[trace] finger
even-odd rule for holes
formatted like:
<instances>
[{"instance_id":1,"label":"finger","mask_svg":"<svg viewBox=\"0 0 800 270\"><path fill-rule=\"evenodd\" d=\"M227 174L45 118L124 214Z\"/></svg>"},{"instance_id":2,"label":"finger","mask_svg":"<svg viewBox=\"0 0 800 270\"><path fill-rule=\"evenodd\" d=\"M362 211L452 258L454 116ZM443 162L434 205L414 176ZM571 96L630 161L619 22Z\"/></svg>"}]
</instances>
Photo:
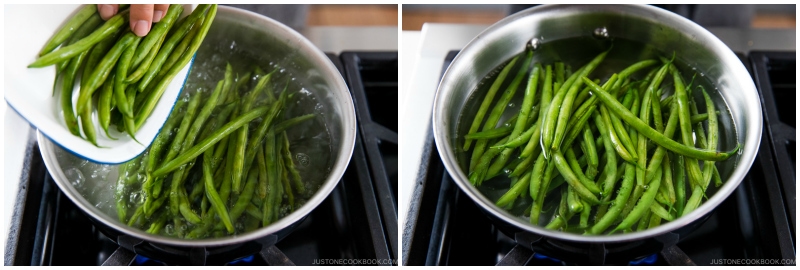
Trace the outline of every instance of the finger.
<instances>
[{"instance_id":1,"label":"finger","mask_svg":"<svg viewBox=\"0 0 800 270\"><path fill-rule=\"evenodd\" d=\"M97 4L97 9L100 15L103 20L107 20L113 16L118 12L118 5L116 4Z\"/></svg>"},{"instance_id":2,"label":"finger","mask_svg":"<svg viewBox=\"0 0 800 270\"><path fill-rule=\"evenodd\" d=\"M150 30L152 22L154 5L150 4L132 4L130 7L130 26L132 31L138 36L145 36Z\"/></svg>"},{"instance_id":3,"label":"finger","mask_svg":"<svg viewBox=\"0 0 800 270\"><path fill-rule=\"evenodd\" d=\"M159 22L164 16L167 12L169 5L170 4L155 4L154 7L152 22Z\"/></svg>"}]
</instances>

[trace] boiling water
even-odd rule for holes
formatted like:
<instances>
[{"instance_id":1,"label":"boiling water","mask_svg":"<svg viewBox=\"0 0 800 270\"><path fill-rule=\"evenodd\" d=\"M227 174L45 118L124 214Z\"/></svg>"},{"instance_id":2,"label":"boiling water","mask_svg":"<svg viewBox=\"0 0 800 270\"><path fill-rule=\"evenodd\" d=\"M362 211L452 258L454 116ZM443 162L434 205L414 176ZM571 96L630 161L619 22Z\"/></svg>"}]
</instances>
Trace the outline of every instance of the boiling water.
<instances>
[{"instance_id":1,"label":"boiling water","mask_svg":"<svg viewBox=\"0 0 800 270\"><path fill-rule=\"evenodd\" d=\"M647 59L656 59L660 56L670 58L673 52L662 52L649 45L625 39L609 39L600 32L600 38L591 36L558 40L542 43L536 42L533 61L542 65L553 64L557 61L562 61L568 66L568 70L575 71L599 54L613 45L603 62L587 77L600 80L601 84L614 74L639 61ZM737 135L728 106L711 79L704 75L702 68L692 64L691 59L681 59L678 51L674 63L681 72L687 85L694 75L694 85L702 85L711 97L719 113L719 151L725 151L735 148L737 141ZM464 139L483 99L500 72L512 60L508 58L506 62L497 67L481 80L463 107L457 126L456 155L462 171L467 172L473 147L468 151L463 152ZM477 189L492 202L496 201L509 190L513 179L506 177L507 173L485 181ZM523 100L527 80L531 67L496 125L499 126L518 113ZM549 193L544 203L539 222L541 226L546 225L557 210L560 197L560 188ZM528 223L532 200L529 195L519 196L506 211ZM523 52L499 89L487 115L516 75L527 54ZM723 182L730 175L739 159L738 155L717 164ZM661 85L663 98L674 93L672 75L668 73ZM692 93L700 114L705 112L705 102L699 90ZM657 64L631 75L632 81L643 79L649 70L661 66ZM582 229L575 228L579 220L577 216L572 218L567 230L582 233ZM541 79L538 85L537 95L541 95L544 78L544 70L542 70ZM708 187L707 194L709 198L718 190L713 184ZM553 82L555 82L555 68L553 68ZM691 188L687 188L687 200L689 196ZM662 108L662 112L667 112L669 108ZM519 155L519 149L511 155ZM617 181L616 191L621 181ZM540 110L537 105L533 110ZM602 145L597 146L602 150Z\"/></svg>"},{"instance_id":2,"label":"boiling water","mask_svg":"<svg viewBox=\"0 0 800 270\"><path fill-rule=\"evenodd\" d=\"M267 87L277 96L286 87L287 93L294 93L293 98L287 100L281 118L274 120L273 125L290 118L313 113L316 117L286 130L294 162L307 191L307 197L295 195L295 206L298 208L322 186L332 169L334 159L332 146L337 140L331 136L331 130L338 128L325 120L327 114L332 114L332 106L327 99L318 99L325 96L326 86L309 79L305 69L293 61L291 55L283 54L278 55L265 53L261 47L253 46L255 32L234 22L218 17L197 53L180 98L188 101L189 96L202 91L206 99L218 82L223 79L227 62L231 64L235 74L240 76L258 67L267 73L275 71ZM56 146L56 156L67 178L81 196L108 216L108 220L117 220L116 203L114 192L119 174L119 166L98 164L82 159ZM140 188L145 178L145 174L129 177L132 183L126 190L125 200L128 204L128 218L130 218L137 206L144 202L145 197ZM190 193L193 182L200 180L200 175L192 173L187 179L186 190ZM175 231L169 221L167 227L160 233L169 235ZM250 125L251 136L261 119L257 118ZM289 207L284 205L279 216L289 215ZM165 179L161 197L169 188L169 181ZM238 233L244 232L244 224L235 224ZM250 86L254 86L259 77L253 74ZM172 130L161 130L164 132L177 133L178 125ZM218 108L208 119L216 117ZM198 112L205 103L202 99ZM163 208L167 206L169 202L164 202ZM271 44L261 44L265 48ZM149 219L142 224L150 224Z\"/></svg>"}]
</instances>

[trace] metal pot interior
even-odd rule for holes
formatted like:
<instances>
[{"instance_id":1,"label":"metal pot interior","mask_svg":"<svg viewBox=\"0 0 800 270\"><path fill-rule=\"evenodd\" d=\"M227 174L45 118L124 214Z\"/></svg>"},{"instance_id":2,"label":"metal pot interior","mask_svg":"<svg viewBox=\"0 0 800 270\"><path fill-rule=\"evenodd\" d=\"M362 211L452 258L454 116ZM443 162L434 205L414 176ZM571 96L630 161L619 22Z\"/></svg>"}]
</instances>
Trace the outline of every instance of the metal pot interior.
<instances>
[{"instance_id":1,"label":"metal pot interior","mask_svg":"<svg viewBox=\"0 0 800 270\"><path fill-rule=\"evenodd\" d=\"M705 29L675 14L650 6L635 6L587 5L567 6L552 5L532 8L510 16L492 26L477 36L460 52L446 72L440 84L434 104L433 127L437 146L447 169L458 185L475 201L493 215L520 228L539 234L566 240L593 242L616 242L646 238L672 231L706 214L724 200L738 185L751 166L756 154L761 134L761 109L757 92L748 72L738 58L724 44ZM684 77L689 78L697 72L697 79L709 92L718 110L723 111L720 116L720 150L726 151L734 148L737 142L743 144L741 154L719 164L720 173L725 184L718 188L709 188L709 199L692 213L648 231L606 236L589 236L553 231L529 224L527 219L496 207L493 202L509 188L506 182L504 191L472 187L467 176L468 153L462 152L463 139L456 134L465 134L474 115L490 83L479 83L499 66L522 52L533 38L540 44L534 52L534 59L539 62L548 63L563 61L576 69L613 44L613 49L591 77L604 79L638 60L655 59L659 56L669 57L675 52L675 60ZM671 76L665 82L667 92L671 94ZM519 110L507 110L501 122ZM695 93L695 100L702 100L701 93ZM515 104L521 104L521 93L519 99Z\"/></svg>"},{"instance_id":2,"label":"metal pot interior","mask_svg":"<svg viewBox=\"0 0 800 270\"><path fill-rule=\"evenodd\" d=\"M141 230L123 224L117 220L114 195L118 174L118 165L94 164L63 149L40 133L38 135L41 151L48 169L58 185L79 207L92 217L119 231L148 241L179 246L207 245L212 246L229 244L251 240L274 233L304 217L328 196L342 176L351 156L355 138L355 116L353 103L347 87L338 71L326 56L301 35L276 21L251 12L219 5L215 21L194 60L184 91L211 90L224 76L226 62L231 63L241 73L251 70L252 65L258 65L267 72L276 70L269 86L279 90L288 84L288 91L297 93L294 105L284 113L293 117L313 112L318 116L308 122L287 130L298 169L308 188L317 191L300 208L269 226L232 237L198 240L193 241L148 234ZM142 195L132 193L128 199L134 201L143 200Z\"/></svg>"}]
</instances>

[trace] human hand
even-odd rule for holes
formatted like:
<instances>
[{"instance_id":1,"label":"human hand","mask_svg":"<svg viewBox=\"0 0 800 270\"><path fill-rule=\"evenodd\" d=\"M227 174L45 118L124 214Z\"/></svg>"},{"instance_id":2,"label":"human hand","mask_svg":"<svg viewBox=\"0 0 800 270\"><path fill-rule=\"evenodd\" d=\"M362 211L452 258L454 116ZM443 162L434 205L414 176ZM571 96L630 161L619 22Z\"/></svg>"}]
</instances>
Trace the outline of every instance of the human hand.
<instances>
[{"instance_id":1,"label":"human hand","mask_svg":"<svg viewBox=\"0 0 800 270\"><path fill-rule=\"evenodd\" d=\"M151 30L152 23L160 21L166 13L169 6L169 4L130 4L130 25L132 32L139 36L145 36ZM107 20L119 12L119 5L115 4L99 4L97 8L101 17L105 20Z\"/></svg>"}]
</instances>

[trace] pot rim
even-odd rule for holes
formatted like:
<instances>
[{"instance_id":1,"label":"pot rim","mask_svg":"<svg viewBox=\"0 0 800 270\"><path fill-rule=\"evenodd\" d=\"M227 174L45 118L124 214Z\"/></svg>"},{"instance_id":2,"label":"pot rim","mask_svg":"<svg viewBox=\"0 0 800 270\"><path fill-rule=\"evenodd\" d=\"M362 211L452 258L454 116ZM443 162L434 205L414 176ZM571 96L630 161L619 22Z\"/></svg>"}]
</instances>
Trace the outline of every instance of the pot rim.
<instances>
[{"instance_id":1,"label":"pot rim","mask_svg":"<svg viewBox=\"0 0 800 270\"><path fill-rule=\"evenodd\" d=\"M467 175L462 171L453 152L454 147L449 136L448 117L445 112L448 106L444 95L458 90L452 90L454 82L457 81L454 69L458 69L467 64L458 64L461 58L472 60L491 41L492 33L509 25L522 18L549 12L585 12L588 8L597 9L598 5L541 5L513 14L490 26L474 38L460 51L443 76L435 95L432 124L436 145L445 166L455 182L476 204L499 219L524 230L544 236L568 241L598 243L626 242L649 238L674 231L689 224L712 211L738 187L754 161L760 145L762 123L760 98L750 74L735 54L720 40L706 29L685 18L671 12L656 7L644 5L623 5L624 10L618 9L611 10L606 7L604 11L623 13L636 9L643 13L654 13L665 18L661 23L670 23L669 27L673 27L702 38L710 43L704 45L715 50L720 62L727 64L731 67L733 74L750 103L751 107L746 116L747 129L738 131L746 141L739 141L742 145L741 155L730 176L714 195L692 212L686 215L652 229L637 232L609 235L583 235L545 229L544 227L533 225L509 214L484 196L480 191L469 183ZM641 14L626 14L641 18ZM518 48L520 52L525 48Z\"/></svg>"},{"instance_id":2,"label":"pot rim","mask_svg":"<svg viewBox=\"0 0 800 270\"><path fill-rule=\"evenodd\" d=\"M311 198L298 209L266 227L235 236L192 240L149 234L139 229L135 229L103 213L86 200L68 181L55 156L55 144L41 132L37 130L37 137L44 162L54 181L65 194L85 213L93 218L118 231L143 240L168 245L189 247L200 246L222 246L236 244L259 239L282 230L306 216L325 200L338 184L351 158L356 138L356 117L352 97L347 86L338 70L322 51L314 45L308 39L289 27L271 18L249 11L233 7L218 5L218 15L229 13L231 17L243 17L251 19L255 24L267 29L266 33L281 36L285 39L295 42L299 52L303 52L311 60L320 65L320 70L325 77L333 79L330 88L340 92L336 100L340 103L342 114L340 131L341 139L335 161L331 166L331 170L323 184Z\"/></svg>"}]
</instances>

